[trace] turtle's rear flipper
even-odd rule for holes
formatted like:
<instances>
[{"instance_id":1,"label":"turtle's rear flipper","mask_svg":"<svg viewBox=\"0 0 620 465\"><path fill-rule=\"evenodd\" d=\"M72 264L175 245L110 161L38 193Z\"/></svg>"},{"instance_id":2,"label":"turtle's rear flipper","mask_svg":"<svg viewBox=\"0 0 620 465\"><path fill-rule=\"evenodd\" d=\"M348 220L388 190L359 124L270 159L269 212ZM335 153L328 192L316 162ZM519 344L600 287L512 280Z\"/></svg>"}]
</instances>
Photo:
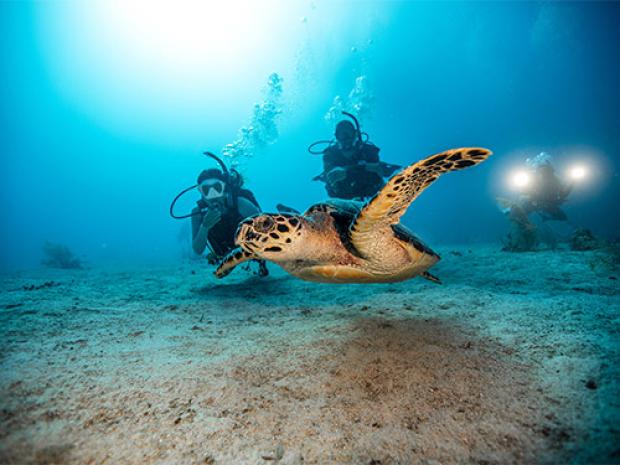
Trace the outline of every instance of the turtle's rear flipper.
<instances>
[{"instance_id":1,"label":"turtle's rear flipper","mask_svg":"<svg viewBox=\"0 0 620 465\"><path fill-rule=\"evenodd\" d=\"M250 253L240 248L235 248L225 256L222 260L214 273L217 278L222 278L226 276L238 265L242 263L252 259L256 259L257 257Z\"/></svg>"},{"instance_id":2,"label":"turtle's rear flipper","mask_svg":"<svg viewBox=\"0 0 620 465\"><path fill-rule=\"evenodd\" d=\"M424 278L437 284L442 284L441 280L437 277L426 271L419 275Z\"/></svg>"}]
</instances>

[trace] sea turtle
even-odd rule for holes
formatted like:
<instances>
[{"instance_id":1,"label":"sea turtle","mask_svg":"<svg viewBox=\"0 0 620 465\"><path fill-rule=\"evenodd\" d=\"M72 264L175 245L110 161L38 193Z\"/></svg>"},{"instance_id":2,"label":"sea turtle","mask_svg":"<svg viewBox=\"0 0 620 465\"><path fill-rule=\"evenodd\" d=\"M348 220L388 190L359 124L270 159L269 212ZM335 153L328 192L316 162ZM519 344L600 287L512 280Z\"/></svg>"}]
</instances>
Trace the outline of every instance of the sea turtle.
<instances>
[{"instance_id":1,"label":"sea turtle","mask_svg":"<svg viewBox=\"0 0 620 465\"><path fill-rule=\"evenodd\" d=\"M398 282L420 275L436 283L440 280L426 271L441 258L398 221L420 193L444 173L476 165L490 156L492 152L483 148L458 148L436 154L407 167L389 179L383 188L366 203L340 200L331 200L311 206L303 215L280 214L260 214L246 219L240 223L236 235L236 243L239 247L230 252L220 263L215 273L217 277L224 277L237 265L250 259L261 259L274 262L290 273L304 280L335 283Z\"/></svg>"}]
</instances>

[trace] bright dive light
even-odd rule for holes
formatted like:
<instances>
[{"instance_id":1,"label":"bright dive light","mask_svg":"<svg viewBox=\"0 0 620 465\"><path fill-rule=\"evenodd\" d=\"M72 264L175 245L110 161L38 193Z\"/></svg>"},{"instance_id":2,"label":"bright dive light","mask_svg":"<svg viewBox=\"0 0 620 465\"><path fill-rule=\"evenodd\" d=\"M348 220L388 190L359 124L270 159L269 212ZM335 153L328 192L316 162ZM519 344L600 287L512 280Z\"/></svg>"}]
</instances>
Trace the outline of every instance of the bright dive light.
<instances>
[{"instance_id":1,"label":"bright dive light","mask_svg":"<svg viewBox=\"0 0 620 465\"><path fill-rule=\"evenodd\" d=\"M582 181L586 176L587 172L585 167L580 165L577 165L572 167L569 171L569 176L571 180L578 181Z\"/></svg>"},{"instance_id":2,"label":"bright dive light","mask_svg":"<svg viewBox=\"0 0 620 465\"><path fill-rule=\"evenodd\" d=\"M531 183L531 178L529 174L525 171L518 171L513 174L511 180L512 186L518 189L524 189Z\"/></svg>"}]
</instances>

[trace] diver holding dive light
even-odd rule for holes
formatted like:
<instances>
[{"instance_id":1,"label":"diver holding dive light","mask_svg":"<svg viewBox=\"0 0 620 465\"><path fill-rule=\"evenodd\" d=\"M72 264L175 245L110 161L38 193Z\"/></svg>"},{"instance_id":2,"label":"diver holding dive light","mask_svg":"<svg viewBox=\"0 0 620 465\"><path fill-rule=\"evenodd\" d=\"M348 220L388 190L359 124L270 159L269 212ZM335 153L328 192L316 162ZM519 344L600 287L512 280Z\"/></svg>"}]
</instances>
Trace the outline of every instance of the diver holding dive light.
<instances>
[{"instance_id":1,"label":"diver holding dive light","mask_svg":"<svg viewBox=\"0 0 620 465\"><path fill-rule=\"evenodd\" d=\"M198 175L197 183L181 191L175 198L170 206L170 215L176 219L192 218L192 250L200 256L208 246L211 252L208 257L209 263L213 264L220 260L235 247L234 241L236 230L240 222L245 218L260 213L260 207L253 193L247 189L243 189L243 178L235 169L228 169L220 158L209 152L203 153L212 158L219 164L221 169L213 168L204 170ZM201 195L191 213L184 215L175 215L173 210L176 202L181 196L196 188ZM257 260L259 267L258 276L268 276L268 270L263 260Z\"/></svg>"},{"instance_id":2,"label":"diver holding dive light","mask_svg":"<svg viewBox=\"0 0 620 465\"><path fill-rule=\"evenodd\" d=\"M384 185L384 178L389 176L401 166L389 164L379 160L379 148L368 140L368 135L362 132L357 118L349 112L341 112L353 121L343 120L336 125L335 134L335 141L321 140L310 145L307 150L312 154L322 154L324 171L312 180L324 182L328 195L334 198L363 200L376 194ZM320 144L327 144L326 148L319 151L313 148Z\"/></svg>"},{"instance_id":3,"label":"diver holding dive light","mask_svg":"<svg viewBox=\"0 0 620 465\"><path fill-rule=\"evenodd\" d=\"M563 181L557 176L554 168L549 161L535 163L533 174L534 179L530 190L524 194L522 201L523 208L528 212L537 212L544 221L550 220L565 221L568 219L567 214L559 207L565 202L573 187L572 183L567 183Z\"/></svg>"},{"instance_id":4,"label":"diver holding dive light","mask_svg":"<svg viewBox=\"0 0 620 465\"><path fill-rule=\"evenodd\" d=\"M546 152L542 152L535 157L526 160L527 170L517 172L513 177L513 184L520 192L519 198L512 200L502 198L498 199L501 209L507 216L511 224L511 230L505 242L504 250L515 251L523 251L534 250L540 241L546 242L554 249L557 241L553 232L545 222L550 221L569 221L567 216L561 207L566 201L574 186L574 182L581 179L585 174L584 168L580 167L573 168L570 175L572 179L568 181L560 178L551 162L551 158ZM542 223L537 225L529 218L532 213L538 214Z\"/></svg>"}]
</instances>

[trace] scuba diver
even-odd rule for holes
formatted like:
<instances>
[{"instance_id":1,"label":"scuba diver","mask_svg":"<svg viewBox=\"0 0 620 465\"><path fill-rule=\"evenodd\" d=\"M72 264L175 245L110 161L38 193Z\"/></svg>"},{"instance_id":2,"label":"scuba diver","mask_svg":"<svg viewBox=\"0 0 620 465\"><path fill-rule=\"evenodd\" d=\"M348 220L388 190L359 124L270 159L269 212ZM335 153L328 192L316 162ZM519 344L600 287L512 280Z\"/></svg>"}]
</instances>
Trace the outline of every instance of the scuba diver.
<instances>
[{"instance_id":1,"label":"scuba diver","mask_svg":"<svg viewBox=\"0 0 620 465\"><path fill-rule=\"evenodd\" d=\"M561 205L566 201L573 188L573 184L559 178L551 162L551 158L546 152L542 152L532 159L525 160L529 170L521 174L525 182L518 198L513 200L505 199L498 199L500 209L505 213L511 224L511 230L505 242L504 250L518 251L534 250L540 241L546 243L551 249L555 249L557 242L556 236L546 221L569 221L566 213L561 209ZM537 225L529 218L532 213L537 213L542 222Z\"/></svg>"},{"instance_id":2,"label":"scuba diver","mask_svg":"<svg viewBox=\"0 0 620 465\"><path fill-rule=\"evenodd\" d=\"M379 147L368 141L368 135L361 132L359 123L355 116L343 111L342 113L353 121L343 120L336 125L335 134L335 141L320 140L310 145L307 150L313 154L322 154L324 171L312 180L324 182L328 195L334 198L363 200L376 194L384 186L384 178L389 176L401 166L381 162L379 158ZM321 151L315 151L313 147L325 143L329 145Z\"/></svg>"},{"instance_id":3,"label":"scuba diver","mask_svg":"<svg viewBox=\"0 0 620 465\"><path fill-rule=\"evenodd\" d=\"M565 221L568 219L566 213L559 207L565 202L573 187L572 184L563 182L556 174L554 168L547 159L545 162L534 165L532 188L523 195L522 204L524 209L528 212L535 212L539 214L544 221L550 220Z\"/></svg>"},{"instance_id":4,"label":"scuba diver","mask_svg":"<svg viewBox=\"0 0 620 465\"><path fill-rule=\"evenodd\" d=\"M244 219L259 213L261 209L254 195L250 190L242 188L243 180L240 174L236 170L227 168L220 158L208 151L204 154L217 161L222 169L212 168L204 170L199 174L196 184L185 189L175 197L170 207L170 214L174 219L192 218L192 250L200 256L208 246L211 252L207 257L210 264L214 264L236 247L234 241L238 224ZM196 187L201 195L195 206L189 214L179 216L174 214L173 209L176 202L182 195ZM259 268L258 273L260 277L269 275L264 260L257 260Z\"/></svg>"}]
</instances>

